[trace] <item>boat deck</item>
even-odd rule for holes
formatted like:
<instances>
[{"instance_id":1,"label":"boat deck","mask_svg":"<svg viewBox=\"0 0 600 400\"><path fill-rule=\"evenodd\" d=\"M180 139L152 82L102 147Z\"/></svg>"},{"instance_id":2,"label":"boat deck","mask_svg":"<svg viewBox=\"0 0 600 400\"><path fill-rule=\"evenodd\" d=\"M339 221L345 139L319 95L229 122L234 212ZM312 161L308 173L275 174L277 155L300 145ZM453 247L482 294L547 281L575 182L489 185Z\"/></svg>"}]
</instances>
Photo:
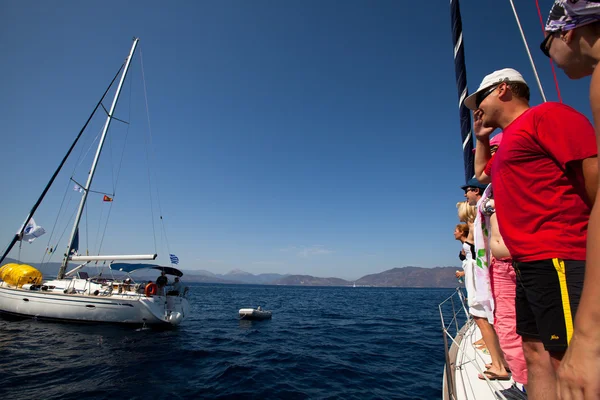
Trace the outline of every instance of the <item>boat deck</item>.
<instances>
[{"instance_id":1,"label":"boat deck","mask_svg":"<svg viewBox=\"0 0 600 400\"><path fill-rule=\"evenodd\" d=\"M455 380L455 395L457 400L482 399L480 400L504 398L498 391L509 388L514 382L512 379L507 381L490 381L478 379L478 375L485 370L485 364L491 362L491 356L476 348L473 343L480 339L481 335L479 330L474 322L468 322L470 324L464 333L461 343L457 352L454 366Z\"/></svg>"},{"instance_id":2,"label":"boat deck","mask_svg":"<svg viewBox=\"0 0 600 400\"><path fill-rule=\"evenodd\" d=\"M487 351L477 349L473 344L481 338L481 334L473 319L469 317L465 305L466 301L461 289L457 289L455 293L439 305L444 335L444 341L446 348L446 365L443 380L443 400L469 400L506 399L499 391L510 388L514 382L512 379L505 381L491 381L487 379L481 379L477 377L485 371L485 364L491 362L491 358Z\"/></svg>"}]
</instances>

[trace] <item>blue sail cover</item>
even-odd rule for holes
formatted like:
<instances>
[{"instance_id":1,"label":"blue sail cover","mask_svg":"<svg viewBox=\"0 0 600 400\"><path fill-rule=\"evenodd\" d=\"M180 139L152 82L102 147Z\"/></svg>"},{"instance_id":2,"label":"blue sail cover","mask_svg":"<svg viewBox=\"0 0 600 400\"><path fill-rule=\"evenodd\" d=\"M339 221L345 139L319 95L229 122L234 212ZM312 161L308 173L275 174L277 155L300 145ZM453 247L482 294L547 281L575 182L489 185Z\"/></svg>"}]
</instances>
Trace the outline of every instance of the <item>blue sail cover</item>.
<instances>
[{"instance_id":1,"label":"blue sail cover","mask_svg":"<svg viewBox=\"0 0 600 400\"><path fill-rule=\"evenodd\" d=\"M111 263L110 266L111 270L116 270L128 273L131 273L138 270L147 269L154 269L162 271L169 275L172 275L180 277L184 274L179 270L175 268L157 265L140 263Z\"/></svg>"},{"instance_id":2,"label":"blue sail cover","mask_svg":"<svg viewBox=\"0 0 600 400\"><path fill-rule=\"evenodd\" d=\"M468 94L466 71L464 48L462 28L462 21L460 11L459 0L451 0L450 4L451 8L451 16L452 36L454 48L455 77L458 91L459 105L459 111L464 164L465 179L465 183L475 176L474 168L473 141L471 127L471 117L469 109L464 105L464 101Z\"/></svg>"}]
</instances>

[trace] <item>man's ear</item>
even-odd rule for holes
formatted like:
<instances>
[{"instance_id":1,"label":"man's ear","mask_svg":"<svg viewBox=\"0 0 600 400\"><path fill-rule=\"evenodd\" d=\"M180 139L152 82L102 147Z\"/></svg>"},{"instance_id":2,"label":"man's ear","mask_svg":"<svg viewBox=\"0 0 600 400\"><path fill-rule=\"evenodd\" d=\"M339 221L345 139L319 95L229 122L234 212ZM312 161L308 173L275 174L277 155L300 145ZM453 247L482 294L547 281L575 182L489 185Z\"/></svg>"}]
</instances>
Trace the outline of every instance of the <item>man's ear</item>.
<instances>
[{"instance_id":1,"label":"man's ear","mask_svg":"<svg viewBox=\"0 0 600 400\"><path fill-rule=\"evenodd\" d=\"M506 97L512 95L512 92L511 92L507 83L504 83L503 85L502 83L498 89L499 90L498 97L499 99L503 99L510 100L510 97ZM480 190L480 194L482 194L482 190L478 188Z\"/></svg>"},{"instance_id":2,"label":"man's ear","mask_svg":"<svg viewBox=\"0 0 600 400\"><path fill-rule=\"evenodd\" d=\"M568 30L570 31L562 32L561 31L560 37L564 42L568 44L573 40L574 30Z\"/></svg>"}]
</instances>

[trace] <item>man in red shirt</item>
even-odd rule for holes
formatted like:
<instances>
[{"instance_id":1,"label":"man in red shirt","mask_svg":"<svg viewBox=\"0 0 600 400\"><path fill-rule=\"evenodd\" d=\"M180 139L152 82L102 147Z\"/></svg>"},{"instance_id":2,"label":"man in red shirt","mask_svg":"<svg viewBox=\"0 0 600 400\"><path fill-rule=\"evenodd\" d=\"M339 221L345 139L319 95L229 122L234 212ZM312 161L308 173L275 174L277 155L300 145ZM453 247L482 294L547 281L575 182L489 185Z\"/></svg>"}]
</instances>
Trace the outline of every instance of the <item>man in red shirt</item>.
<instances>
[{"instance_id":1,"label":"man in red shirt","mask_svg":"<svg viewBox=\"0 0 600 400\"><path fill-rule=\"evenodd\" d=\"M585 267L587 223L596 192L597 182L596 142L593 127L584 116L571 108L559 103L546 103L533 107L529 107L529 88L520 73L508 68L487 75L476 92L465 100L465 105L474 111L474 129L477 139L477 156L482 163L490 160L489 136L497 127L503 130L502 145L495 154L491 170L497 218L500 232L513 259L517 280L516 304L517 332L523 339L523 348L528 370L528 392L531 398L548 400L556 398L556 370L572 336L573 322L582 290Z\"/></svg>"},{"instance_id":2,"label":"man in red shirt","mask_svg":"<svg viewBox=\"0 0 600 400\"><path fill-rule=\"evenodd\" d=\"M577 317L574 326L573 338L557 372L559 380L559 398L567 399L587 398L600 399L600 325L598 321L600 317L600 247L598 243L600 239L600 200L597 196L589 222L586 268L586 276ZM545 55L552 58L570 79L578 79L591 74L589 96L598 142L600 135L600 1L589 1L556 0L551 8L545 28L546 36L540 47Z\"/></svg>"}]
</instances>

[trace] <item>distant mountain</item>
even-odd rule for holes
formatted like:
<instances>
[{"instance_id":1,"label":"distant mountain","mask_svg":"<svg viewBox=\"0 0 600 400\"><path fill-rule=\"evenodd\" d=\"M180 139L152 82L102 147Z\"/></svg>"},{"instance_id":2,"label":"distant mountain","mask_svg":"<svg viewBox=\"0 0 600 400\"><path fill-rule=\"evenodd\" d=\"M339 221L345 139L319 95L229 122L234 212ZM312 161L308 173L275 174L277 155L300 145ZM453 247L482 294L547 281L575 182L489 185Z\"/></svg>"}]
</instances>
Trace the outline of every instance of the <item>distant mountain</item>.
<instances>
[{"instance_id":1,"label":"distant mountain","mask_svg":"<svg viewBox=\"0 0 600 400\"><path fill-rule=\"evenodd\" d=\"M186 270L185 272L187 276L192 275L199 275L211 277L216 277L217 275L209 271L205 270Z\"/></svg>"},{"instance_id":2,"label":"distant mountain","mask_svg":"<svg viewBox=\"0 0 600 400\"><path fill-rule=\"evenodd\" d=\"M61 265L61 262L56 262L44 263L42 266L38 263L31 263L17 260L12 258L6 257L2 263L4 265L10 263L15 263L20 264L24 263L32 266L39 270L44 276L56 276Z\"/></svg>"},{"instance_id":3,"label":"distant mountain","mask_svg":"<svg viewBox=\"0 0 600 400\"><path fill-rule=\"evenodd\" d=\"M357 280L355 285L366 286L391 287L430 287L451 288L457 286L457 281L455 275L456 267L445 267L425 268L408 266L401 268L394 268L380 273L367 275Z\"/></svg>"},{"instance_id":4,"label":"distant mountain","mask_svg":"<svg viewBox=\"0 0 600 400\"><path fill-rule=\"evenodd\" d=\"M214 275L217 277L225 280L232 281L240 283L255 284L271 284L288 275L284 275L273 273L267 273L256 275L237 269L235 269L223 275L219 274Z\"/></svg>"},{"instance_id":5,"label":"distant mountain","mask_svg":"<svg viewBox=\"0 0 600 400\"><path fill-rule=\"evenodd\" d=\"M273 284L280 285L292 285L315 286L349 286L351 282L338 278L332 278L334 277L326 278L315 277L308 275L288 275L277 280L273 282Z\"/></svg>"},{"instance_id":6,"label":"distant mountain","mask_svg":"<svg viewBox=\"0 0 600 400\"><path fill-rule=\"evenodd\" d=\"M212 276L201 274L195 274L190 271L181 271L185 273L182 279L184 283L185 282L209 283L232 284L238 284L241 282L230 280L222 279L214 275Z\"/></svg>"},{"instance_id":7,"label":"distant mountain","mask_svg":"<svg viewBox=\"0 0 600 400\"><path fill-rule=\"evenodd\" d=\"M455 276L456 267L445 267L425 268L410 266L399 268L395 268L375 274L369 274L355 281L350 281L333 277L324 278L307 275L285 275L273 273L267 273L255 275L238 269L233 270L225 274L217 274L204 270L181 270L184 274L183 281L188 282L217 283L224 284L262 284L285 285L318 286L362 286L385 287L428 287L451 288L458 286ZM58 261L41 265L34 263L29 263L39 269L45 277L51 277L56 275L60 266ZM133 278L138 281L157 278L158 272L152 270L145 270L132 274ZM92 276L98 272L93 265L84 269ZM105 277L109 274L116 277L124 274L117 271L104 273ZM20 263L16 259L6 258L3 264L10 263Z\"/></svg>"}]
</instances>

